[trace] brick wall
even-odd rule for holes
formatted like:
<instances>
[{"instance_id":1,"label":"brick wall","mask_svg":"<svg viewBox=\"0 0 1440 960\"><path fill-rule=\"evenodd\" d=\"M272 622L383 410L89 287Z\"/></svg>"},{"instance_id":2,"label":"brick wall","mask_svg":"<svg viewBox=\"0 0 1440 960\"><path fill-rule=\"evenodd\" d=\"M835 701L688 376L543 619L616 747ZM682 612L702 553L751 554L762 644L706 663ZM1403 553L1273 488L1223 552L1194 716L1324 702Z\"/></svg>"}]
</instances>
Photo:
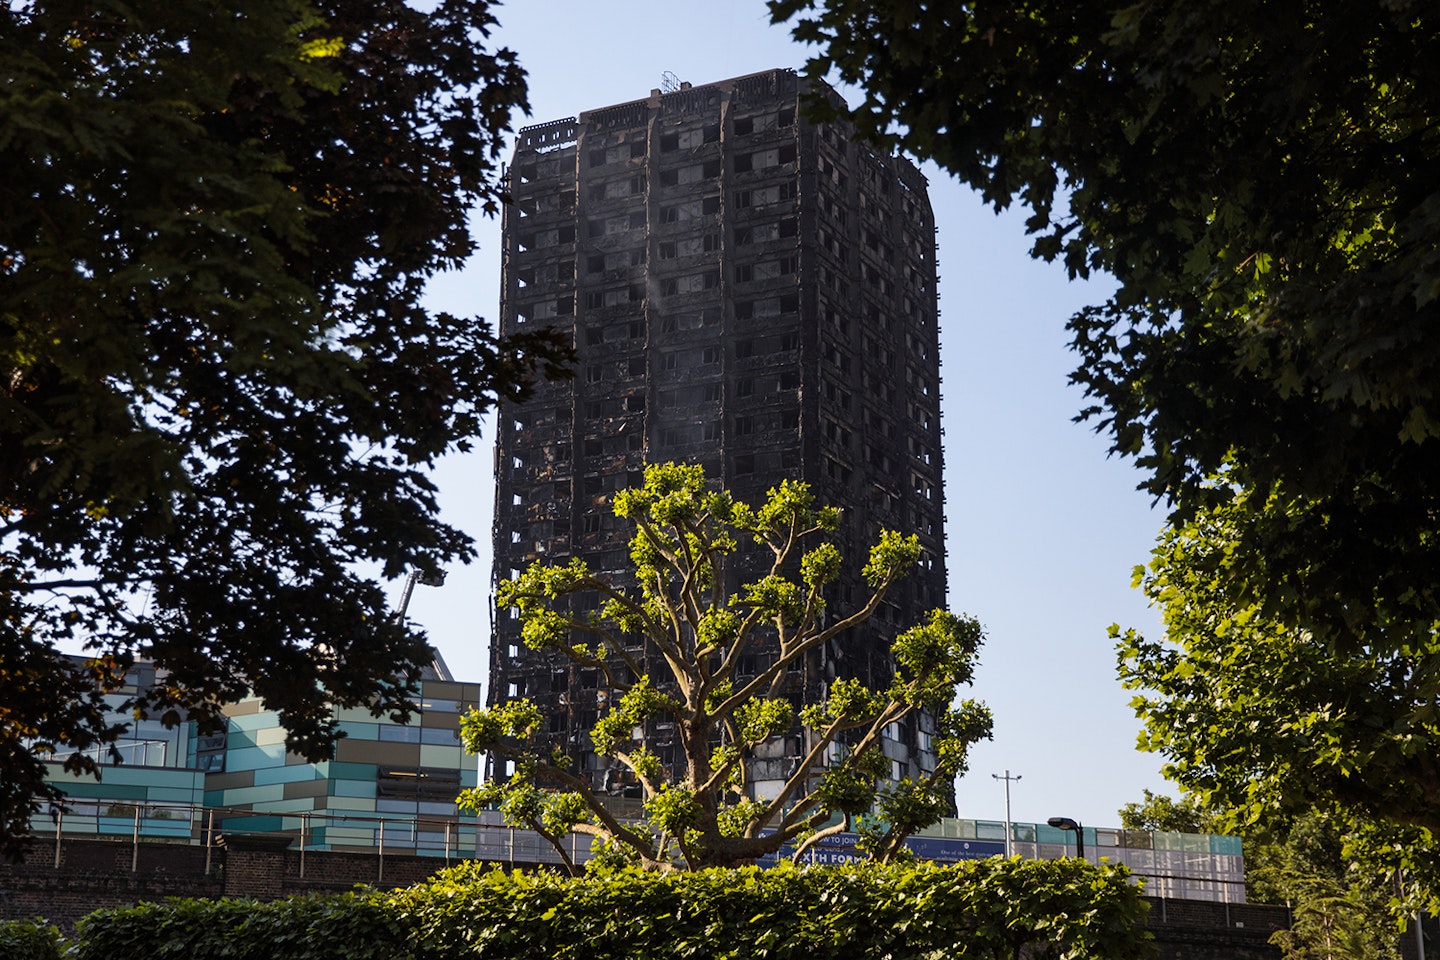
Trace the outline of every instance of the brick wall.
<instances>
[{"instance_id":1,"label":"brick wall","mask_svg":"<svg viewBox=\"0 0 1440 960\"><path fill-rule=\"evenodd\" d=\"M1151 907L1146 926L1155 938L1158 960L1279 960L1282 954L1279 948L1269 943L1269 938L1275 931L1289 926L1289 910L1285 906L1260 904L1230 904L1190 900L1146 898Z\"/></svg>"},{"instance_id":2,"label":"brick wall","mask_svg":"<svg viewBox=\"0 0 1440 960\"><path fill-rule=\"evenodd\" d=\"M127 840L65 839L57 869L54 844L32 843L21 862L0 865L0 919L19 919L39 916L66 929L93 910L173 897L250 897L268 899L309 892L342 892L362 883L381 888L408 886L426 879L446 865L442 858L386 854L383 860L373 854L305 851L302 877L300 851L280 848L268 837L234 837L210 850L210 874L206 874L206 847L143 841L136 848Z\"/></svg>"}]
</instances>

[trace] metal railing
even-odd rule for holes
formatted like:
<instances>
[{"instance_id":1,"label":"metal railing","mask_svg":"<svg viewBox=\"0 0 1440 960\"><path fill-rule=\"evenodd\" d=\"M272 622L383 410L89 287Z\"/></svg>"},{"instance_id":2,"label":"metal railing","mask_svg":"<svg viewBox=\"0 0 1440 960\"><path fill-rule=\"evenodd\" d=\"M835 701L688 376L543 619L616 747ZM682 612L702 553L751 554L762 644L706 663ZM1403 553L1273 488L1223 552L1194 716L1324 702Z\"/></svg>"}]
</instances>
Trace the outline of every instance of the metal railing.
<instances>
[{"instance_id":1,"label":"metal railing","mask_svg":"<svg viewBox=\"0 0 1440 960\"><path fill-rule=\"evenodd\" d=\"M299 855L299 877L305 878L306 852L331 851L377 856L377 879L383 879L385 856L432 856L448 865L455 860L476 858L479 831L489 829L501 832L506 829L478 823L474 818L330 811L275 812L180 803L158 803L103 799L70 799L49 818L32 818L31 836L53 835L55 868L62 864L63 841L88 838L128 842L131 846L130 871L138 872L141 842L162 842L205 847L205 874L212 873L215 846L223 836L239 834L292 836Z\"/></svg>"},{"instance_id":2,"label":"metal railing","mask_svg":"<svg viewBox=\"0 0 1440 960\"><path fill-rule=\"evenodd\" d=\"M386 856L434 856L448 866L452 861L473 859L512 864L563 864L563 859L551 844L536 833L503 825L497 813L485 811L476 816L435 816L327 811L278 812L177 803L146 803L127 800L74 799L47 824L39 817L32 821L32 835L42 836L53 831L55 867L62 865L62 840L89 837L131 842L131 872L138 871L141 841L157 841L205 846L205 875L211 874L215 845L221 836L239 834L291 836L298 853L298 874L305 879L307 852L327 851L376 856L376 880L383 880ZM1135 859L1124 854L1148 854L1149 862L1128 862L1137 879L1145 880L1147 895L1163 898L1201 899L1227 903L1244 903L1243 869L1237 860L1232 869L1203 869L1203 855L1164 851L1155 852L1110 847L1103 852L1117 863ZM1012 844L1015 854L1047 860L1070 855L1063 845L1017 841ZM583 863L590 858L590 836L572 832L562 841L572 862ZM811 847L809 860L816 863L819 852Z\"/></svg>"}]
</instances>

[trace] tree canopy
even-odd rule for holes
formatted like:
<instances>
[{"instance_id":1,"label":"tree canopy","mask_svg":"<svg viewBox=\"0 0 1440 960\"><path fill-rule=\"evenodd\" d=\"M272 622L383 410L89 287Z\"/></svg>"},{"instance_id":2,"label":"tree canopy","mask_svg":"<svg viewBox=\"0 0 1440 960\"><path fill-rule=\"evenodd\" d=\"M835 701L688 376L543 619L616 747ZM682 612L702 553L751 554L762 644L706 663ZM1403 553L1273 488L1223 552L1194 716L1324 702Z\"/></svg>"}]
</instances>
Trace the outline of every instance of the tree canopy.
<instances>
[{"instance_id":1,"label":"tree canopy","mask_svg":"<svg viewBox=\"0 0 1440 960\"><path fill-rule=\"evenodd\" d=\"M1142 801L1127 803L1117 812L1123 829L1189 833L1210 833L1215 824L1213 815L1202 809L1193 796L1186 795L1176 799L1144 789Z\"/></svg>"},{"instance_id":2,"label":"tree canopy","mask_svg":"<svg viewBox=\"0 0 1440 960\"><path fill-rule=\"evenodd\" d=\"M925 3L920 0L772 0L771 15L820 48L808 70L862 87L866 99L848 117L858 130L934 160L1000 208L1017 201L1029 207L1034 256L1060 261L1077 277L1104 270L1119 281L1115 294L1069 321L1080 365L1073 377L1095 402L1082 415L1110 434L1113 452L1137 458L1150 492L1176 506L1179 521L1243 488L1252 518L1234 529L1233 589L1328 643L1350 649L1432 643L1440 611L1440 496L1440 177L1440 15L1424 0L1343 3L1208 0L1154 4L1127 0Z\"/></svg>"},{"instance_id":3,"label":"tree canopy","mask_svg":"<svg viewBox=\"0 0 1440 960\"><path fill-rule=\"evenodd\" d=\"M1076 277L1106 271L1118 281L1114 295L1069 319L1079 365L1073 376L1093 402L1080 413L1143 469L1143 487L1173 509L1144 587L1166 616L1165 641L1124 634L1121 673L1137 691L1145 745L1168 756L1167 773L1203 802L1249 824L1320 809L1340 823L1352 849L1379 852L1375 863L1405 861L1431 897L1440 799L1435 757L1440 558L1440 128L1440 17L1432 3L1386 0L1338 4L1258 0L1144 3L1127 0L925 3L920 0L771 0L771 15L820 48L809 71L863 87L866 100L848 115L859 131L931 158L999 207L1026 205L1034 256L1060 262Z\"/></svg>"},{"instance_id":4,"label":"tree canopy","mask_svg":"<svg viewBox=\"0 0 1440 960\"><path fill-rule=\"evenodd\" d=\"M955 700L958 686L970 684L983 631L975 620L938 610L894 639L894 675L886 689L871 689L843 676L830 682L823 702L797 706L783 692L785 677L822 646L865 622L920 557L918 539L885 531L872 549L863 573L870 594L851 612L830 609L825 594L841 573L842 556L824 537L839 521L836 509L817 506L808 485L785 481L753 507L707 486L701 467L666 464L646 467L644 486L617 494L614 511L635 524L633 585L595 576L579 558L564 566L536 564L499 588L499 606L517 608L528 647L553 651L602 674L615 702L589 733L595 752L620 763L643 787L644 819L623 823L570 757L544 747L539 709L523 698L471 713L463 722L464 743L473 752L493 752L513 762L513 775L494 779L462 796L462 807L496 805L510 824L537 830L570 862L560 838L572 830L596 837L603 861L637 862L650 868L734 866L847 829L860 831L864 848L882 860L897 853L908 834L943 817L953 799L953 779L966 770L968 747L990 734L991 717L982 703ZM935 768L919 777L894 780L880 741L887 727L921 712L932 722ZM757 794L750 765L757 755L797 733L803 742L801 759L773 797ZM768 548L772 560L764 577L731 593L723 569L742 537ZM646 726L657 719L674 725L682 757L669 769L646 743ZM740 674L741 658L758 649L774 654L753 677ZM603 600L597 610L573 610L568 598L592 590Z\"/></svg>"},{"instance_id":5,"label":"tree canopy","mask_svg":"<svg viewBox=\"0 0 1440 960\"><path fill-rule=\"evenodd\" d=\"M251 689L280 711L292 750L323 757L334 739L331 703L405 711L408 685L429 658L423 635L388 616L381 586L361 568L389 578L472 556L470 537L440 521L427 467L445 452L466 449L494 398L524 396L537 369L565 359L564 345L544 333L500 342L482 320L427 310L419 301L430 276L463 262L475 249L465 221L477 204L494 211L499 200L496 157L513 108L526 106L524 75L511 52L486 46L493 19L484 0L442 0L426 13L397 0L247 0L217 3L21 0L0 13L0 556L0 845L13 840L44 795L42 758L68 755L71 768L93 767L80 750L111 740L98 695L118 685L132 656L153 658L169 679L129 706L137 715L214 724L219 704ZM56 651L83 644L93 660L77 666Z\"/></svg>"},{"instance_id":6,"label":"tree canopy","mask_svg":"<svg viewBox=\"0 0 1440 960\"><path fill-rule=\"evenodd\" d=\"M1147 595L1162 610L1167 634L1160 640L1118 630L1121 676L1137 694L1132 703L1145 723L1141 746L1166 756L1165 775L1180 785L1197 804L1244 834L1285 834L1288 826L1316 811L1322 812L1332 833L1352 844L1351 860L1368 863L1376 876L1404 870L1410 898L1437 900L1436 836L1440 829L1440 730L1436 710L1440 653L1420 650L1337 653L1308 632L1267 617L1260 607L1235 599L1225 562L1233 541L1227 526L1249 520L1242 504L1234 510L1214 509L1183 528L1168 531L1148 569L1136 572Z\"/></svg>"},{"instance_id":7,"label":"tree canopy","mask_svg":"<svg viewBox=\"0 0 1440 960\"><path fill-rule=\"evenodd\" d=\"M1243 844L1247 901L1262 903L1285 903L1291 907L1293 920L1288 928L1274 932L1269 942L1281 947L1286 960L1341 956L1358 960L1399 960L1400 929L1391 915L1393 869L1370 857L1356 863L1354 844L1346 850L1346 823L1317 807L1292 818L1274 819L1247 826ZM1118 813L1125 829L1200 833L1215 832L1226 817L1215 809L1204 807L1194 794L1183 794L1179 800L1145 790L1142 801L1125 804Z\"/></svg>"}]
</instances>

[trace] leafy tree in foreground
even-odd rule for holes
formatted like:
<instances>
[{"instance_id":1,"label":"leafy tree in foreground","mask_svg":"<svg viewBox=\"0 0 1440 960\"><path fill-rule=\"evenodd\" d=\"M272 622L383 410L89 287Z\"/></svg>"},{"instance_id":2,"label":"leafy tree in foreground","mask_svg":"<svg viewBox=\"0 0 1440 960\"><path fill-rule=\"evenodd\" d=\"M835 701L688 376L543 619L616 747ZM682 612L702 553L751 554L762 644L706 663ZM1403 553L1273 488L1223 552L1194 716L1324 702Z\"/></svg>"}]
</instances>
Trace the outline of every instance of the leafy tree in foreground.
<instances>
[{"instance_id":1,"label":"leafy tree in foreground","mask_svg":"<svg viewBox=\"0 0 1440 960\"><path fill-rule=\"evenodd\" d=\"M1232 525L1249 519L1243 509L1216 508L1181 529L1167 532L1148 571L1136 571L1145 592L1162 609L1167 635L1162 643L1117 628L1121 674L1127 686L1137 691L1133 704L1146 725L1140 744L1167 757L1164 772L1204 808L1216 811L1248 835L1260 830L1283 836L1279 826L1322 815L1330 831L1351 845L1350 861L1364 863L1371 876L1404 875L1406 900L1435 902L1440 895L1436 835L1440 828L1440 721L1436 712L1440 655L1428 650L1336 652L1304 630L1276 620L1234 596L1228 574Z\"/></svg>"},{"instance_id":2,"label":"leafy tree in foreground","mask_svg":"<svg viewBox=\"0 0 1440 960\"><path fill-rule=\"evenodd\" d=\"M1391 894L1388 872L1347 858L1341 833L1347 828L1343 822L1312 809L1293 820L1251 826L1243 841L1248 901L1290 905L1293 919L1288 929L1275 932L1270 941L1281 947L1287 960L1340 957L1350 960L1399 960L1399 929L1388 911ZM1143 802L1126 804L1118 813L1125 829L1203 833L1221 830L1223 818L1188 794L1177 800L1145 790Z\"/></svg>"},{"instance_id":3,"label":"leafy tree in foreground","mask_svg":"<svg viewBox=\"0 0 1440 960\"><path fill-rule=\"evenodd\" d=\"M1233 528L1232 590L1325 644L1344 650L1434 646L1440 597L1440 177L1440 9L1425 0L1279 4L1264 0L1139 3L1128 0L927 3L920 0L771 0L772 16L821 49L808 70L861 86L866 100L848 115L857 128L934 160L1001 208L1017 200L1029 207L1034 256L1062 261L1074 276L1106 271L1119 281L1115 295L1070 319L1080 366L1074 377L1096 401L1083 415L1111 433L1113 452L1138 458L1149 492L1177 506L1177 523L1243 488L1249 521Z\"/></svg>"},{"instance_id":4,"label":"leafy tree in foreground","mask_svg":"<svg viewBox=\"0 0 1440 960\"><path fill-rule=\"evenodd\" d=\"M1070 318L1080 383L1095 403L1081 414L1111 434L1113 452L1138 458L1148 491L1175 507L1149 591L1166 609L1170 646L1126 639L1126 677L1154 693L1142 702L1150 747L1165 750L1181 787L1246 819L1337 804L1360 830L1404 833L1399 848L1433 852L1440 805L1435 742L1440 608L1440 144L1440 8L1423 0L1277 4L1266 0L1137 3L1132 0L924 3L919 0L771 0L772 15L821 48L809 70L862 86L867 99L848 116L858 129L937 161L1001 209L1016 200L1029 207L1034 256L1062 262L1076 277L1104 270L1118 281L1113 297Z\"/></svg>"},{"instance_id":5,"label":"leafy tree in foreground","mask_svg":"<svg viewBox=\"0 0 1440 960\"><path fill-rule=\"evenodd\" d=\"M460 804L472 809L495 803L510 824L540 831L570 863L560 839L571 829L592 835L612 860L637 861L650 868L732 866L848 828L863 832L866 849L882 860L896 855L907 835L943 816L971 744L990 735L990 714L976 701L954 702L957 686L970 683L983 630L975 620L939 611L897 637L893 645L894 677L888 689L872 690L853 680L834 680L825 701L797 709L781 692L787 672L828 641L865 622L921 555L917 539L886 531L872 549L863 573L871 595L853 612L831 612L823 595L840 573L842 558L832 542L805 543L836 528L838 511L816 505L807 485L785 481L758 507L736 502L724 491L707 489L701 467L666 464L647 467L644 486L617 494L614 511L637 526L631 545L635 587L594 576L578 558L565 567L537 564L499 588L499 606L518 608L527 646L555 651L602 674L619 699L590 732L594 750L631 770L643 788L644 821L621 823L568 757L538 746L541 713L526 699L472 712L463 722L464 743L471 752L493 752L514 762L514 775L464 793ZM926 778L880 784L891 766L879 748L883 728L920 710L934 717L937 766ZM774 799L757 799L751 788L750 762L757 748L794 733L798 719L805 755ZM730 594L722 568L741 538L752 538L774 555L768 574ZM669 771L635 734L656 717L673 722L684 758ZM736 672L742 655L759 648L775 654L768 668L742 682ZM571 612L568 596L596 590L604 602L595 612ZM638 640L662 668L646 672Z\"/></svg>"},{"instance_id":6,"label":"leafy tree in foreground","mask_svg":"<svg viewBox=\"0 0 1440 960\"><path fill-rule=\"evenodd\" d=\"M405 687L429 656L422 636L387 616L384 592L358 565L389 578L471 556L470 537L440 521L427 468L440 454L468 447L490 402L527 393L536 366L564 358L560 343L542 334L500 343L479 319L429 311L418 303L428 278L473 253L465 219L476 204L496 207L495 158L512 109L525 106L524 76L510 52L487 50L488 4L479 0L441 0L426 14L399 0L235 0L215 3L17 0L0 12L0 511L0 847L10 850L40 801L55 794L43 781L42 757L69 752L71 769L94 769L79 751L115 738L103 721L99 693L118 685L132 656L152 657L169 675L134 713L213 724L219 704L252 689L281 713L293 749L318 758L333 744L332 703L405 712ZM84 644L95 659L79 667L56 652Z\"/></svg>"}]
</instances>

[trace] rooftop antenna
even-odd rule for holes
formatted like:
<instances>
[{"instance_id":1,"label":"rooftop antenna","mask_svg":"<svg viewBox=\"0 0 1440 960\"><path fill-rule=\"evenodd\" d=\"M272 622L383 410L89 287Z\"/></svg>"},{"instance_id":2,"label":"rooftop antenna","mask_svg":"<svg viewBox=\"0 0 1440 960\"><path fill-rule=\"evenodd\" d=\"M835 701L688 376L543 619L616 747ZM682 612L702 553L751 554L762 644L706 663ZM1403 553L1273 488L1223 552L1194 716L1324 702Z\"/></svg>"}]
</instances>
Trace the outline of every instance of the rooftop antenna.
<instances>
[{"instance_id":1,"label":"rooftop antenna","mask_svg":"<svg viewBox=\"0 0 1440 960\"><path fill-rule=\"evenodd\" d=\"M663 94L670 94L678 92L682 89L681 82L676 74L667 70L662 73L660 89Z\"/></svg>"}]
</instances>

